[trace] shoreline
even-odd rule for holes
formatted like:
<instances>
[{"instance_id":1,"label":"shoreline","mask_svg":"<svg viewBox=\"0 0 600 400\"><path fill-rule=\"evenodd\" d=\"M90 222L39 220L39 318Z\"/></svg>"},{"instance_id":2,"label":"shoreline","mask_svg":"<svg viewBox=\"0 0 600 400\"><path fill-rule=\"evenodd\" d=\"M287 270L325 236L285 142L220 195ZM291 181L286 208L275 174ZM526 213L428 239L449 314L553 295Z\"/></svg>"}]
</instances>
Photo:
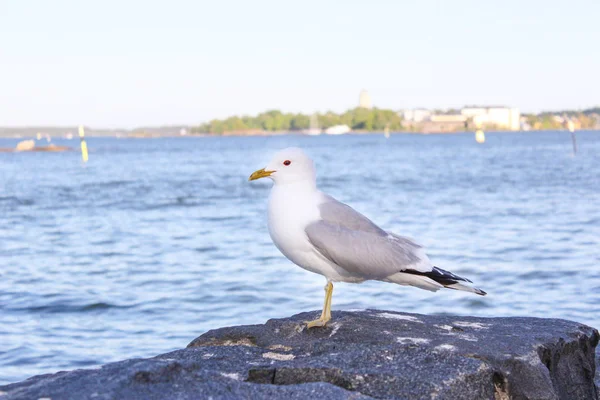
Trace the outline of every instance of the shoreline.
<instances>
[{"instance_id":1,"label":"shoreline","mask_svg":"<svg viewBox=\"0 0 600 400\"><path fill-rule=\"evenodd\" d=\"M190 138L223 137L256 137L277 136L292 135L312 137L313 136L336 136L359 135L384 135L384 132L374 131L362 131L358 130L342 134L327 134L311 135L305 134L300 131L283 131L239 132L229 132L222 134L203 133L182 135L176 134L139 134L123 135L117 136L113 134L95 134L92 132L86 134L86 137L97 138L139 139L170 138ZM435 132L397 131L389 132L389 135L445 135L474 134L474 131ZM539 130L519 130L515 131L509 130L493 130L485 131L485 133L525 133L560 132L570 133L568 129L541 129ZM22 135L17 136L11 135L4 136L0 135L0 139L35 139L36 136ZM585 128L577 130L574 132L600 132L600 129ZM75 138L70 139L55 135L54 139L59 140L75 140Z\"/></svg>"}]
</instances>

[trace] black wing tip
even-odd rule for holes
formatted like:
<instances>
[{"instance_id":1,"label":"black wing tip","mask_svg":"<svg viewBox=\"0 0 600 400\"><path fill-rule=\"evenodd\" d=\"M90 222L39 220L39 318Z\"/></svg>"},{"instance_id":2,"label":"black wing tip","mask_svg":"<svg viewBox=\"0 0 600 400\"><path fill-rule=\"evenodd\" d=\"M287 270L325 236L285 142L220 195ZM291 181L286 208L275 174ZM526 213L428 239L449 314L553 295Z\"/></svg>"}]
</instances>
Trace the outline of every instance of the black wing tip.
<instances>
[{"instance_id":1,"label":"black wing tip","mask_svg":"<svg viewBox=\"0 0 600 400\"><path fill-rule=\"evenodd\" d=\"M462 281L470 283L474 283L472 281L467 278L462 277L455 274L449 271L442 269L438 267L434 266L432 272L435 272L434 271L442 277L447 278L449 278L458 281Z\"/></svg>"},{"instance_id":2,"label":"black wing tip","mask_svg":"<svg viewBox=\"0 0 600 400\"><path fill-rule=\"evenodd\" d=\"M409 269L401 272L412 274L419 275L427 277L440 284L447 288L459 290L466 290L485 297L488 293L476 287L469 285L461 285L464 287L468 287L469 289L461 289L452 287L452 285L459 284L460 286L461 282L473 283L472 281L466 278L457 275L453 273L434 266L431 272L422 272Z\"/></svg>"}]
</instances>

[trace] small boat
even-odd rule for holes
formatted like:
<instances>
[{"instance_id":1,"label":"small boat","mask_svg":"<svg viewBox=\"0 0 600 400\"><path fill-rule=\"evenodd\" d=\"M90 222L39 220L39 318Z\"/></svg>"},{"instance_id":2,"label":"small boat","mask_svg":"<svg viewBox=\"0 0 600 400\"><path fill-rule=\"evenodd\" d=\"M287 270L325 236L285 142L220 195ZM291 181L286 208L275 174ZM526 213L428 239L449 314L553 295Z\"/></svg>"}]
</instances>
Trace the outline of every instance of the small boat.
<instances>
[{"instance_id":1,"label":"small boat","mask_svg":"<svg viewBox=\"0 0 600 400\"><path fill-rule=\"evenodd\" d=\"M345 134L351 131L350 127L347 125L336 125L330 127L325 130L325 133L331 135L338 135Z\"/></svg>"}]
</instances>

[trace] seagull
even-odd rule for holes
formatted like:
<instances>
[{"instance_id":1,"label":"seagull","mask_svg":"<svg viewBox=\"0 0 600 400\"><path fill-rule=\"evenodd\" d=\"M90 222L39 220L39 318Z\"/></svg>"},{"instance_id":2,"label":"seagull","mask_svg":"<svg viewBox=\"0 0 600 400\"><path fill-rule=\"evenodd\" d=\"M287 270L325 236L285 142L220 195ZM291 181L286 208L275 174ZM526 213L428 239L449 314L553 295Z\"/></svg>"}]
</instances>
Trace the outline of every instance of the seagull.
<instances>
[{"instance_id":1,"label":"seagull","mask_svg":"<svg viewBox=\"0 0 600 400\"><path fill-rule=\"evenodd\" d=\"M304 269L324 276L326 280L324 305L320 318L307 322L307 328L324 327L331 318L331 304L334 282L360 283L369 280L388 282L433 291L445 288L466 291L481 295L487 295L484 291L473 286L470 280L432 265L423 248L412 239L386 231L349 206L318 190L316 183L316 170L313 162L301 148L286 148L276 153L266 167L251 174L249 181L268 177L274 182L268 201L268 227L271 239L280 252L292 262Z\"/></svg>"}]
</instances>

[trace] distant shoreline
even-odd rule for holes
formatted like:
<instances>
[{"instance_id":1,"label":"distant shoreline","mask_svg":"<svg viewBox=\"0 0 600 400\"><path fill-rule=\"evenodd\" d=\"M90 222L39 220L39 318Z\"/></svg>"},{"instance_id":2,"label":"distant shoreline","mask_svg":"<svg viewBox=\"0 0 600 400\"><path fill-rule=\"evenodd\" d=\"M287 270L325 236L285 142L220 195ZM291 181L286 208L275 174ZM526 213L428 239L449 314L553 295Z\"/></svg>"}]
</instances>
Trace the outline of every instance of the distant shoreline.
<instances>
[{"instance_id":1,"label":"distant shoreline","mask_svg":"<svg viewBox=\"0 0 600 400\"><path fill-rule=\"evenodd\" d=\"M184 135L173 133L149 133L141 132L116 134L103 131L97 132L90 130L85 137L93 137L97 138L108 137L124 139L140 139L163 138L167 137L172 138L195 138L218 137L251 137L293 135L304 136L333 136L356 135L384 135L384 131L370 131L354 130L341 135L329 134L311 135L305 134L300 131L264 131L242 132L226 132L222 134L200 133L188 134ZM457 134L474 133L474 131L434 132L400 131L390 131L389 135L450 135ZM487 133L531 133L555 131L570 132L566 129L532 129L527 131L523 130L514 131L510 130L483 130ZM37 134L10 134L6 132L0 132L0 139L30 139L35 138ZM78 140L78 137L66 138L64 134L52 133L47 133L52 139L61 140ZM577 129L576 132L595 131L599 131L598 129L588 128ZM42 137L41 141L46 140Z\"/></svg>"},{"instance_id":2,"label":"distant shoreline","mask_svg":"<svg viewBox=\"0 0 600 400\"><path fill-rule=\"evenodd\" d=\"M236 133L216 134L196 134L184 136L182 137L226 137L277 136L290 134L309 137L312 136L334 136L357 135L384 135L384 131L365 131L355 130L341 135L329 134L312 135L304 134L299 131L267 132L259 134ZM473 134L476 132L474 131L437 132L398 131L389 132L390 135L443 135L466 134ZM483 130L487 133L531 133L556 131L563 132L570 132L566 129L542 129L532 130ZM586 131L600 131L600 130L591 128L586 128L584 129L579 129L575 132Z\"/></svg>"}]
</instances>

